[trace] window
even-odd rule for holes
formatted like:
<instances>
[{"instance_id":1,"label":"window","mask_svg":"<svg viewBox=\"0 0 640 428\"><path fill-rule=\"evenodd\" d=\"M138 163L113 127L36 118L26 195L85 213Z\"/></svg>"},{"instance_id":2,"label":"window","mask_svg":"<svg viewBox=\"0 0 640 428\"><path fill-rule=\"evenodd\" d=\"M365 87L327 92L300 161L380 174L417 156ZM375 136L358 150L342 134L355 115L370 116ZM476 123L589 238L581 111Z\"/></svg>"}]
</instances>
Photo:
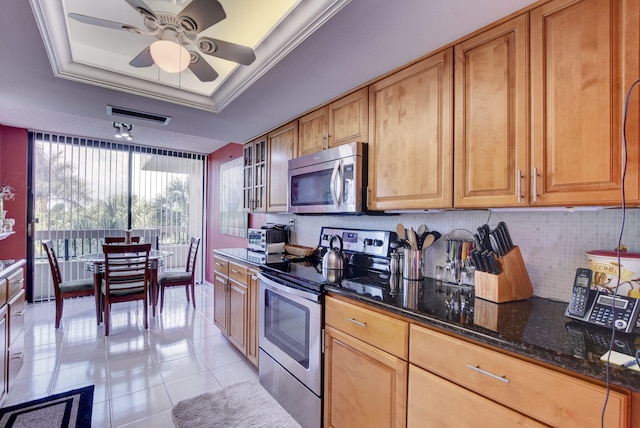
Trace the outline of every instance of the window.
<instances>
[{"instance_id":1,"label":"window","mask_svg":"<svg viewBox=\"0 0 640 428\"><path fill-rule=\"evenodd\" d=\"M173 256L166 259L165 269L184 269L190 238L203 236L204 184L205 157L201 155L101 141L39 133L31 133L33 151L34 189L34 215L37 220L34 242L34 288L32 296L34 301L53 298L52 282L46 257L41 248L41 240L51 239L58 255L64 280L90 277L83 263L76 258L81 255L100 251L105 236L122 236L127 228L157 249L173 251ZM198 252L200 260L195 280L202 281L202 252Z\"/></svg>"}]
</instances>

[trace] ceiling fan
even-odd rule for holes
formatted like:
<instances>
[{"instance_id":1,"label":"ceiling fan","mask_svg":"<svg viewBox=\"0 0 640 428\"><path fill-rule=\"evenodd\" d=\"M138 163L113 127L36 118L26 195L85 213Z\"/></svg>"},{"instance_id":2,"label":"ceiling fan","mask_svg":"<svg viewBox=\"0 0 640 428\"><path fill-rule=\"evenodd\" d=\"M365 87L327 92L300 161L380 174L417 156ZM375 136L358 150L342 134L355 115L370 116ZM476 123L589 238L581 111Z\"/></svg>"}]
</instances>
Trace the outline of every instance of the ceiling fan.
<instances>
[{"instance_id":1,"label":"ceiling fan","mask_svg":"<svg viewBox=\"0 0 640 428\"><path fill-rule=\"evenodd\" d=\"M175 73L183 71L188 67L201 82L211 82L217 78L218 74L200 54L208 55L245 65L250 65L256 59L254 51L250 47L208 37L198 37L201 32L226 18L226 13L218 0L193 0L178 15L162 12L154 12L141 0L124 0L144 18L145 29L130 25L74 13L67 14L70 18L87 24L128 31L135 34L151 35L159 39L152 43L136 56L129 64L135 67L149 67L155 64L165 71Z\"/></svg>"}]
</instances>

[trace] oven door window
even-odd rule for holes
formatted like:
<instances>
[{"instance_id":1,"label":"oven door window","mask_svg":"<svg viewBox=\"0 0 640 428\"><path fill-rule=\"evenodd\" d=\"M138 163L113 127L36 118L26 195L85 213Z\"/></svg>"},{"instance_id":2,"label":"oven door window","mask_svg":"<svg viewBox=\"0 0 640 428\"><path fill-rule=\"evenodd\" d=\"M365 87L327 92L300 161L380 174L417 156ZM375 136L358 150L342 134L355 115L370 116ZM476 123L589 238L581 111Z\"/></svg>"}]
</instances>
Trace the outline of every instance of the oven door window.
<instances>
[{"instance_id":1,"label":"oven door window","mask_svg":"<svg viewBox=\"0 0 640 428\"><path fill-rule=\"evenodd\" d=\"M308 308L269 290L265 290L265 299L264 326L265 337L293 359L306 368L309 369L310 313Z\"/></svg>"}]
</instances>

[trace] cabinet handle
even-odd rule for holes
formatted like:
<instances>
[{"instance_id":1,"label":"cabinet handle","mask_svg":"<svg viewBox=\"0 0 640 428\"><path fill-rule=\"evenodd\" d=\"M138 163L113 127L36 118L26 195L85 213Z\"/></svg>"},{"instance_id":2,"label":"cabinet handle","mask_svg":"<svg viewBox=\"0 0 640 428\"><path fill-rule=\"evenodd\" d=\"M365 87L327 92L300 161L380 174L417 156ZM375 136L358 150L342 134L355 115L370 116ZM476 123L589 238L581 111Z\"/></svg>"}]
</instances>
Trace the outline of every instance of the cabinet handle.
<instances>
[{"instance_id":1,"label":"cabinet handle","mask_svg":"<svg viewBox=\"0 0 640 428\"><path fill-rule=\"evenodd\" d=\"M24 314L26 309L22 310L21 312L13 314L13 316L18 317L22 317Z\"/></svg>"},{"instance_id":2,"label":"cabinet handle","mask_svg":"<svg viewBox=\"0 0 640 428\"><path fill-rule=\"evenodd\" d=\"M484 370L479 367L478 365L474 366L467 364L467 367L482 374L486 375L492 378L508 384L510 381L504 376L499 376L492 373Z\"/></svg>"},{"instance_id":3,"label":"cabinet handle","mask_svg":"<svg viewBox=\"0 0 640 428\"><path fill-rule=\"evenodd\" d=\"M533 200L534 202L537 201L538 191L537 193L538 181L538 172L537 168L534 168L533 171Z\"/></svg>"},{"instance_id":4,"label":"cabinet handle","mask_svg":"<svg viewBox=\"0 0 640 428\"><path fill-rule=\"evenodd\" d=\"M365 322L361 322L356 320L352 318L347 318L347 320L362 327L366 327L367 326Z\"/></svg>"},{"instance_id":5,"label":"cabinet handle","mask_svg":"<svg viewBox=\"0 0 640 428\"><path fill-rule=\"evenodd\" d=\"M518 169L516 172L517 195L517 201L518 203L522 202L522 171Z\"/></svg>"},{"instance_id":6,"label":"cabinet handle","mask_svg":"<svg viewBox=\"0 0 640 428\"><path fill-rule=\"evenodd\" d=\"M12 355L10 359L13 360L18 359L22 359L23 357L23 352L19 352L17 353Z\"/></svg>"}]
</instances>

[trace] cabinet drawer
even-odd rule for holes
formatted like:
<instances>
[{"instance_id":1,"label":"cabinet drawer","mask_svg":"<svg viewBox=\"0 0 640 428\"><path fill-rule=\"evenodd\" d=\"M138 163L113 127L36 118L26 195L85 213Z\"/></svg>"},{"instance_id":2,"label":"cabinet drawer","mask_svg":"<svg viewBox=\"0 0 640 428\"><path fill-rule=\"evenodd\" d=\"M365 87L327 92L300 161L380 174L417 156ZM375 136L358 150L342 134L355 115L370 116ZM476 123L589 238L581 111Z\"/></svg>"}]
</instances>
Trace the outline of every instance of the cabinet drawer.
<instances>
[{"instance_id":1,"label":"cabinet drawer","mask_svg":"<svg viewBox=\"0 0 640 428\"><path fill-rule=\"evenodd\" d=\"M455 384L410 364L409 369L408 402L408 411L407 428L424 427L424 421L429 421L430 426L439 427L472 427L476 428L511 427L543 427L544 425L530 418L467 390Z\"/></svg>"},{"instance_id":2,"label":"cabinet drawer","mask_svg":"<svg viewBox=\"0 0 640 428\"><path fill-rule=\"evenodd\" d=\"M24 273L23 269L19 269L19 270L10 275L7 279L7 300L12 299L19 291L23 290L24 280Z\"/></svg>"},{"instance_id":3,"label":"cabinet drawer","mask_svg":"<svg viewBox=\"0 0 640 428\"><path fill-rule=\"evenodd\" d=\"M605 388L560 373L432 330L412 325L410 333L409 361L416 365L540 421L553 426L564 426L568 420L575 426L588 426L599 420L606 395ZM615 427L628 425L629 396L612 390L606 407L605 426Z\"/></svg>"},{"instance_id":4,"label":"cabinet drawer","mask_svg":"<svg viewBox=\"0 0 640 428\"><path fill-rule=\"evenodd\" d=\"M230 261L228 264L229 277L241 283L246 285L247 281L247 266L236 263Z\"/></svg>"},{"instance_id":5,"label":"cabinet drawer","mask_svg":"<svg viewBox=\"0 0 640 428\"><path fill-rule=\"evenodd\" d=\"M225 259L218 256L214 256L214 270L219 273L224 275L228 275L228 260Z\"/></svg>"},{"instance_id":6,"label":"cabinet drawer","mask_svg":"<svg viewBox=\"0 0 640 428\"><path fill-rule=\"evenodd\" d=\"M408 323L388 316L335 299L327 297L325 301L325 323L356 338L403 359L407 361L408 353Z\"/></svg>"},{"instance_id":7,"label":"cabinet drawer","mask_svg":"<svg viewBox=\"0 0 640 428\"><path fill-rule=\"evenodd\" d=\"M22 333L25 325L24 318L24 312L26 308L25 292L22 290L9 301L9 309L8 313L9 317L9 347L15 346L14 345Z\"/></svg>"}]
</instances>

